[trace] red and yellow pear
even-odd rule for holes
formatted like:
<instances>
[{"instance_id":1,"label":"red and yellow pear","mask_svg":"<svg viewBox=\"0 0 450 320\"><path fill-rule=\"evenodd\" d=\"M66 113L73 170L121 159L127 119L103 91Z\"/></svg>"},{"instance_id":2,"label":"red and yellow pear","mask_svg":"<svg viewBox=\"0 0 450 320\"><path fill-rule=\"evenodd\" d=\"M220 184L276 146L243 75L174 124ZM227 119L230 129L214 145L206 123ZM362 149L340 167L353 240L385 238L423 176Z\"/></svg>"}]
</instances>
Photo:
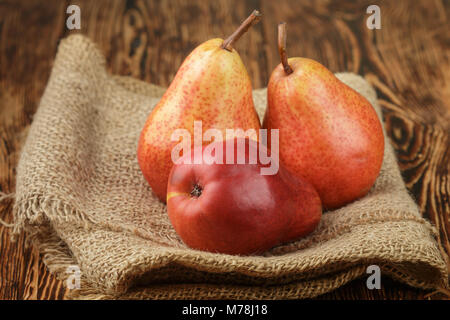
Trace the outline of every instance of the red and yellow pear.
<instances>
[{"instance_id":1,"label":"red and yellow pear","mask_svg":"<svg viewBox=\"0 0 450 320\"><path fill-rule=\"evenodd\" d=\"M343 206L367 194L376 180L382 165L384 150L384 136L380 121L373 107L366 98L342 82L324 66L313 60L305 58L287 58L285 47L286 39L286 28L283 22L279 27L278 44L282 63L277 66L271 75L268 86L268 106L262 127L269 129L279 129L279 137L280 163L293 174L304 178L314 186L320 195L324 208L333 209Z\"/></svg>"},{"instance_id":2,"label":"red and yellow pear","mask_svg":"<svg viewBox=\"0 0 450 320\"><path fill-rule=\"evenodd\" d=\"M254 129L258 132L260 125L259 119L254 108L251 82L245 67L238 53L232 46L248 29L252 25L258 21L260 16L259 11L254 11L230 37L225 40L217 38L206 41L193 50L184 61L166 92L149 116L141 133L138 145L137 157L142 172L154 192L162 202L166 201L167 186L169 174L173 164L171 157L171 151L178 141L171 141L172 133L177 129L187 129L193 137L194 131L194 121L202 121L202 130L213 128L221 131L225 138L225 130L237 128L245 130Z\"/></svg>"}]
</instances>

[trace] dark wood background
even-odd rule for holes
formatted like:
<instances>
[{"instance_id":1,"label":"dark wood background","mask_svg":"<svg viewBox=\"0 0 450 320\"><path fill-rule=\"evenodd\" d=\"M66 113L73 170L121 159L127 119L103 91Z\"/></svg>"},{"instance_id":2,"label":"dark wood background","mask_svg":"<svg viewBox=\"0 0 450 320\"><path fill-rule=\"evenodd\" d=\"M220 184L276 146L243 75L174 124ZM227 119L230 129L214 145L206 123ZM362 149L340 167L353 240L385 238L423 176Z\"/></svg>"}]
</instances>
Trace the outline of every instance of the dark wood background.
<instances>
[{"instance_id":1,"label":"dark wood background","mask_svg":"<svg viewBox=\"0 0 450 320\"><path fill-rule=\"evenodd\" d=\"M200 43L212 37L227 37L254 8L264 13L261 22L252 28L236 46L247 68L255 88L264 87L273 69L279 62L276 46L276 26L279 21L288 22L288 55L315 58L333 71L352 71L363 75L377 90L383 111L388 134L395 148L406 185L418 203L421 213L439 228L439 243L442 253L450 253L450 210L449 206L450 130L450 2L445 0L355 1L227 1L182 0L158 1L84 1L12 0L0 2L0 191L11 194L15 189L15 170L21 146L48 79L59 40L72 32L82 32L99 44L107 57L110 73L128 75L164 86L169 84L185 56ZM50 274L40 259L36 249L26 248L23 235L16 244L9 242L9 229L0 226L0 299L63 299L66 292L63 283ZM438 299L448 297L448 293L423 291L383 278L381 290L367 290L364 279L354 281L335 291L318 297L328 299ZM382 30L369 30L366 26L366 7L375 3L381 7ZM67 18L66 9L70 4L78 4L81 9L81 31L69 31L65 24ZM8 222L12 221L12 200L4 200L0 205L0 218Z\"/></svg>"}]
</instances>

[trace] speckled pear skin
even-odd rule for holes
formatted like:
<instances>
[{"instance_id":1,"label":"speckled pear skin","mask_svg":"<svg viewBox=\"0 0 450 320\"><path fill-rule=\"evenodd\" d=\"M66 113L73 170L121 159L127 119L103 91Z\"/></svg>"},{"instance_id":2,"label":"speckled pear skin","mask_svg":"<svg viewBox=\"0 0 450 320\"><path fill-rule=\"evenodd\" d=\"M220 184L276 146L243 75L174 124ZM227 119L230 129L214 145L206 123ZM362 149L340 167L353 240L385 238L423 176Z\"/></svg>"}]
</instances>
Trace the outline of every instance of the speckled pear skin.
<instances>
[{"instance_id":1,"label":"speckled pear skin","mask_svg":"<svg viewBox=\"0 0 450 320\"><path fill-rule=\"evenodd\" d=\"M180 141L171 141L171 136L175 129L183 128L190 131L193 143L194 121L201 120L203 133L211 127L220 130L225 139L225 129L252 129L259 130L260 122L253 105L251 82L245 67L239 55L235 50L229 51L220 47L224 40L216 38L206 41L193 50L180 67L174 79L161 99L149 116L140 135L137 154L139 164L143 174L154 192L162 202L166 202L167 184L170 171L173 165L171 157L171 150Z\"/></svg>"},{"instance_id":2,"label":"speckled pear skin","mask_svg":"<svg viewBox=\"0 0 450 320\"><path fill-rule=\"evenodd\" d=\"M326 68L314 60L303 58L289 58L288 62L294 72L288 76L280 63L272 73L268 86L268 106L262 127L270 129L279 129L280 161L292 174L305 178L316 188L326 209L335 209L366 195L374 183L381 169L384 151L384 137L380 121L372 105L360 94L339 80Z\"/></svg>"}]
</instances>

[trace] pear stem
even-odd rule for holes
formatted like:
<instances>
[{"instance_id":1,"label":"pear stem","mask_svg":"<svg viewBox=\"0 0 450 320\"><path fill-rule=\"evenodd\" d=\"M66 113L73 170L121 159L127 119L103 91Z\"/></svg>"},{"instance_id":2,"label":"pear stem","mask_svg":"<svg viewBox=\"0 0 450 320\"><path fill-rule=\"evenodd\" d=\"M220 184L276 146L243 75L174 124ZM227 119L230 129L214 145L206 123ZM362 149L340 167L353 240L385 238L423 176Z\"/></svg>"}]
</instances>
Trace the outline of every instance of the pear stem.
<instances>
[{"instance_id":1,"label":"pear stem","mask_svg":"<svg viewBox=\"0 0 450 320\"><path fill-rule=\"evenodd\" d=\"M284 70L287 75L293 73L293 69L291 67L288 63L288 60L286 50L286 24L287 23L283 22L278 24L278 47L282 65L283 65Z\"/></svg>"},{"instance_id":2,"label":"pear stem","mask_svg":"<svg viewBox=\"0 0 450 320\"><path fill-rule=\"evenodd\" d=\"M251 26L255 24L260 20L261 14L258 10L254 10L250 16L238 27L235 32L231 35L222 43L221 48L230 51L232 51L232 46Z\"/></svg>"}]
</instances>

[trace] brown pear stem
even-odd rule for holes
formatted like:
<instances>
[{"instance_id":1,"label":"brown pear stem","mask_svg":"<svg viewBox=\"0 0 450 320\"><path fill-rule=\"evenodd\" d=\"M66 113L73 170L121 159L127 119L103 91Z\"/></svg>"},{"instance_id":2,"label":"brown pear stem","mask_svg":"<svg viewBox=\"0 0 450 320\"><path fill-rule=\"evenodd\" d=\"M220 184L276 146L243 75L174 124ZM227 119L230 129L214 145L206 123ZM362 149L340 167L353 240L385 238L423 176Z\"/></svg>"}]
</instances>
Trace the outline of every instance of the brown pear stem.
<instances>
[{"instance_id":1,"label":"brown pear stem","mask_svg":"<svg viewBox=\"0 0 450 320\"><path fill-rule=\"evenodd\" d=\"M288 63L288 60L286 50L286 24L287 23L283 22L278 24L278 47L282 65L283 65L284 70L287 75L293 73L293 69L291 67Z\"/></svg>"},{"instance_id":2,"label":"brown pear stem","mask_svg":"<svg viewBox=\"0 0 450 320\"><path fill-rule=\"evenodd\" d=\"M260 20L261 14L258 10L254 10L250 16L241 24L235 32L231 35L222 43L221 48L230 51L232 51L232 46L251 26L255 24Z\"/></svg>"}]
</instances>

